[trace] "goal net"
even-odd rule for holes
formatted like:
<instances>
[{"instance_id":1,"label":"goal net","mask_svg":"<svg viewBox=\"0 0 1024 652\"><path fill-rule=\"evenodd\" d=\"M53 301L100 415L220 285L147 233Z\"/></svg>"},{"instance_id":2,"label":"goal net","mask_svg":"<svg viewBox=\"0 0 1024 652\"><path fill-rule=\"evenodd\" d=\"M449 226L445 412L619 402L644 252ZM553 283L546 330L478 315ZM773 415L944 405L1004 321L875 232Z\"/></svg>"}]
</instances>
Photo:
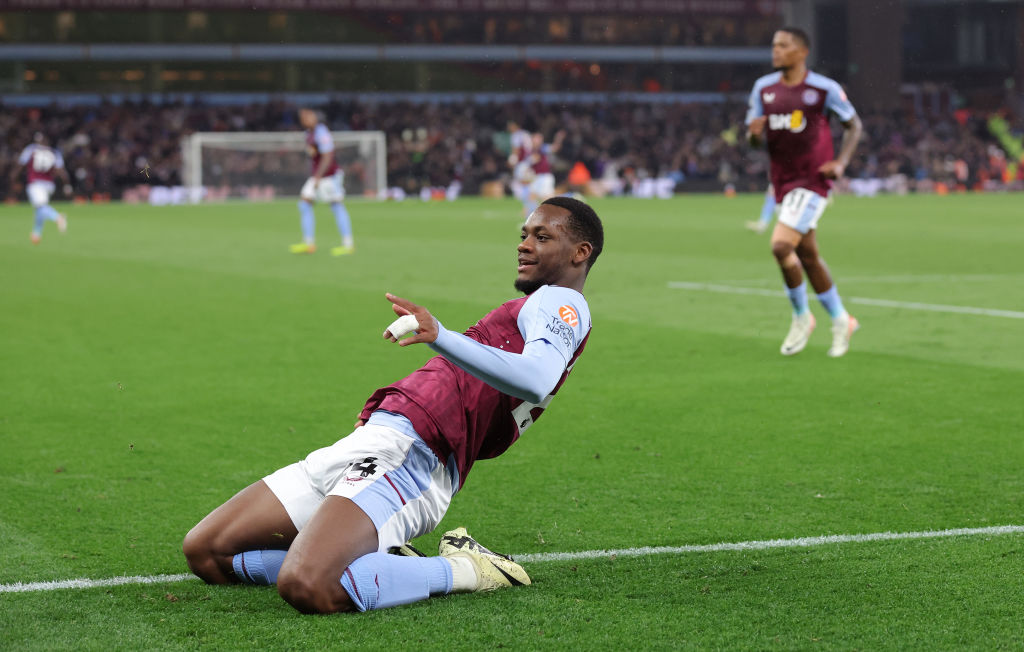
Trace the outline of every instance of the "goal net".
<instances>
[{"instance_id":1,"label":"goal net","mask_svg":"<svg viewBox=\"0 0 1024 652\"><path fill-rule=\"evenodd\" d=\"M187 187L205 189L208 197L241 197L267 199L275 197L297 197L303 184L311 174L311 159L306 151L305 132L196 132L182 140L182 179ZM382 197L386 191L386 143L384 133L379 131L359 131L355 132L331 132L335 146L335 157L344 173L344 185L347 196Z\"/></svg>"}]
</instances>

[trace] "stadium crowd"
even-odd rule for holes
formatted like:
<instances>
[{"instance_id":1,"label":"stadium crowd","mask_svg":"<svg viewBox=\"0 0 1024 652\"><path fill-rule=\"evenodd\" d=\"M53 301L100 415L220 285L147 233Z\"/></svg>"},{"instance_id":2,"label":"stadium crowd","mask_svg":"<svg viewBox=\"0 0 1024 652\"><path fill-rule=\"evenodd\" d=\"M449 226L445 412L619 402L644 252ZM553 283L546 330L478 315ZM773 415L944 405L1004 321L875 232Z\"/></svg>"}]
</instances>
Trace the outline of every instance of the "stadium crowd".
<instances>
[{"instance_id":1,"label":"stadium crowd","mask_svg":"<svg viewBox=\"0 0 1024 652\"><path fill-rule=\"evenodd\" d=\"M493 14L470 12L436 12L367 12L359 17L365 27L393 41L404 43L473 44L523 45L541 43L698 46L741 46L770 43L772 34L777 26L777 17L771 14L708 14L695 21L692 14L634 15L627 20L616 14L571 14L516 12Z\"/></svg>"},{"instance_id":2,"label":"stadium crowd","mask_svg":"<svg viewBox=\"0 0 1024 652\"><path fill-rule=\"evenodd\" d=\"M731 187L741 191L763 191L767 177L765 153L748 148L744 138L744 104L602 103L585 104L527 103L489 104L466 102L439 104L334 102L321 107L333 130L383 130L387 136L387 184L412 195L425 187L445 187L458 180L464 193L476 194L486 185L508 180L506 124L511 120L550 139L561 129L567 134L555 161L555 177L563 183L574 164L581 162L591 180L585 189L595 193L627 193L638 180L648 178L672 179L677 191L711 191ZM40 131L64 153L75 197L118 197L139 183L170 186L181 185L181 138L196 131L259 131L298 130L294 106L282 101L239 106L134 102L43 108L4 107L0 121L0 199L24 199L23 177L16 174L18 152ZM1004 154L987 129L984 115L962 111L932 118L901 113L864 113L866 139L847 171L848 179L901 180L886 189L929 192L937 189L1019 187L1024 183L1020 171L1010 179ZM245 172L245 157L233 157L238 173ZM1011 126L1019 138L1023 125L1019 116Z\"/></svg>"}]
</instances>

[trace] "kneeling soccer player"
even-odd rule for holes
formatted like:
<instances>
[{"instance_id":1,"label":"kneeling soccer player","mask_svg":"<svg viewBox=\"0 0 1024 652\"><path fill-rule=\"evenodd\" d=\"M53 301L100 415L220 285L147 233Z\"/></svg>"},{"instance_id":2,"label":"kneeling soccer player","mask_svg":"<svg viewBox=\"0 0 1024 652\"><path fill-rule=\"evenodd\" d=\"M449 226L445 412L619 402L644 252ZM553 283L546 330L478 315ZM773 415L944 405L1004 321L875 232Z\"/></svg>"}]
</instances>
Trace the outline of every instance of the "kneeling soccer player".
<instances>
[{"instance_id":1,"label":"kneeling soccer player","mask_svg":"<svg viewBox=\"0 0 1024 652\"><path fill-rule=\"evenodd\" d=\"M208 515L185 536L183 550L192 572L209 583L276 584L281 597L303 613L324 613L385 608L453 592L482 591L531 583L524 569L510 558L484 548L460 528L442 536L438 557L419 556L405 543L436 528L476 460L499 456L540 416L567 377L585 345L591 325L589 309L582 292L587 274L603 248L603 225L590 206L572 198L555 197L536 208L522 228L515 288L527 295L502 303L462 335L445 329L425 308L393 295L386 295L399 319L384 331L384 337L403 346L424 342L439 354L404 379L376 391L366 402L352 434L247 487ZM399 341L412 328L415 334Z\"/></svg>"}]
</instances>

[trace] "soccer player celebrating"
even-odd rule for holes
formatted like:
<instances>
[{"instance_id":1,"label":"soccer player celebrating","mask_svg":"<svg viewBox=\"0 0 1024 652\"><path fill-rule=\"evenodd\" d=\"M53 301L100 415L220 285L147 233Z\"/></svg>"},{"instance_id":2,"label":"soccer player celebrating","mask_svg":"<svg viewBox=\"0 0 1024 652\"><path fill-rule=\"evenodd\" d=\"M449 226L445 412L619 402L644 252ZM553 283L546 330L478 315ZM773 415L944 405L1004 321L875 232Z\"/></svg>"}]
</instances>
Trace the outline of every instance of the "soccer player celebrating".
<instances>
[{"instance_id":1,"label":"soccer player celebrating","mask_svg":"<svg viewBox=\"0 0 1024 652\"><path fill-rule=\"evenodd\" d=\"M67 227L66 217L55 210L48 202L55 190L55 179L60 176L67 184L68 178L61 152L46 145L45 135L37 132L34 137L34 142L25 147L18 158L19 170L23 167L27 167L27 181L26 192L30 202L35 210L34 226L31 235L32 244L38 244L41 240L43 226L46 221L56 221L59 232L64 233Z\"/></svg>"},{"instance_id":2,"label":"soccer player celebrating","mask_svg":"<svg viewBox=\"0 0 1024 652\"><path fill-rule=\"evenodd\" d=\"M407 541L436 527L476 461L501 455L537 420L559 390L584 349L592 321L582 292L589 270L603 248L602 222L588 205L572 198L554 197L540 205L523 224L515 288L527 295L501 304L462 335L445 329L427 309L392 294L386 295L399 319L383 332L385 338L402 346L424 343L440 354L404 379L376 391L365 404L352 434L249 486L210 513L185 536L183 550L192 572L209 583L277 584L279 595L301 612L318 613L377 609L419 601L438 594L488 590L531 583L526 571L509 557L490 552L459 528L442 536L438 557L417 556Z\"/></svg>"},{"instance_id":3,"label":"soccer player celebrating","mask_svg":"<svg viewBox=\"0 0 1024 652\"><path fill-rule=\"evenodd\" d=\"M848 351L851 336L859 327L857 320L847 313L825 263L819 254L815 233L818 222L828 203L833 181L842 175L855 149L862 132L862 126L854 108L837 82L808 70L806 63L810 45L808 36L799 28L785 27L775 32L772 44L772 62L776 72L758 79L751 92L746 120L749 141L754 147L766 141L770 162L770 173L776 199L780 204L779 218L771 237L772 251L781 269L793 311L791 327L781 347L782 355L793 355L805 348L816 321L809 310L804 271L832 320L833 343L827 353L831 357L840 357ZM844 130L839 155L833 158L833 147L829 125L829 112L837 116Z\"/></svg>"},{"instance_id":4,"label":"soccer player celebrating","mask_svg":"<svg viewBox=\"0 0 1024 652\"><path fill-rule=\"evenodd\" d=\"M334 215L341 238L341 245L330 250L334 257L354 253L354 244L349 215L342 201L344 197L343 174L335 159L333 138L317 111L303 107L299 112L300 123L306 130L306 146L312 162L312 176L308 178L301 190L298 205L304 242L290 246L291 253L315 253L315 222L313 202L318 200L328 202Z\"/></svg>"}]
</instances>

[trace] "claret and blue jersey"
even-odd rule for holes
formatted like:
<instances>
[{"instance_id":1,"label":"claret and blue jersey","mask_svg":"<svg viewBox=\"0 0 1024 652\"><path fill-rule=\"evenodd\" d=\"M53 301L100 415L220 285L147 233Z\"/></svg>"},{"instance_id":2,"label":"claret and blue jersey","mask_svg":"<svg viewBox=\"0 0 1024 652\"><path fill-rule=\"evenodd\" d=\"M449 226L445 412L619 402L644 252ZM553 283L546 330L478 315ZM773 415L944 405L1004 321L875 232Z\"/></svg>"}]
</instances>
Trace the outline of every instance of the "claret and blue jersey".
<instances>
[{"instance_id":1,"label":"claret and blue jersey","mask_svg":"<svg viewBox=\"0 0 1024 652\"><path fill-rule=\"evenodd\" d=\"M792 86L783 83L781 71L757 79L749 98L746 125L762 116L767 118L764 136L771 163L771 179L777 202L794 188L806 188L827 197L833 183L818 171L821 165L833 159L834 153L829 120L830 113L836 115L841 122L848 122L856 116L856 112L839 83L827 77L808 70L803 82Z\"/></svg>"}]
</instances>

